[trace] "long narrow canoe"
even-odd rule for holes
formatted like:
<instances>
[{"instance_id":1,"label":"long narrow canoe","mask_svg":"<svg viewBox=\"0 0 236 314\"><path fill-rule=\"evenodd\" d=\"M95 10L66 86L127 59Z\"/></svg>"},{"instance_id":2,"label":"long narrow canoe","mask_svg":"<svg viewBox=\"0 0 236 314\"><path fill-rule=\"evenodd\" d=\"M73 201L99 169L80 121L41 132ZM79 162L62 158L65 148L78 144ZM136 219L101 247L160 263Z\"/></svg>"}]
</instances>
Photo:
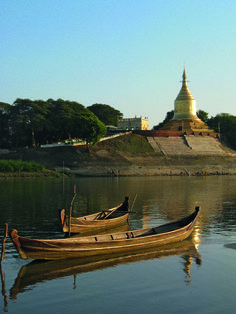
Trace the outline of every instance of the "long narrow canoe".
<instances>
[{"instance_id":1,"label":"long narrow canoe","mask_svg":"<svg viewBox=\"0 0 236 314\"><path fill-rule=\"evenodd\" d=\"M130 216L130 212L121 210L122 204L118 206L110 209L106 211L102 211L89 215L76 218L74 217L69 218L65 213L65 209L62 209L59 214L62 229L64 233L88 234L92 234L107 230L127 224L128 220Z\"/></svg>"},{"instance_id":2,"label":"long narrow canoe","mask_svg":"<svg viewBox=\"0 0 236 314\"><path fill-rule=\"evenodd\" d=\"M128 253L154 247L157 248L164 245L184 240L192 233L193 229L199 215L199 207L196 207L194 212L185 218L159 226L151 228L147 228L125 232L121 232L84 237L75 237L60 239L41 240L37 239L32 239L19 236L16 230L10 231L10 236L18 252L23 259L40 259L51 260L73 258L91 256L121 253Z\"/></svg>"}]
</instances>

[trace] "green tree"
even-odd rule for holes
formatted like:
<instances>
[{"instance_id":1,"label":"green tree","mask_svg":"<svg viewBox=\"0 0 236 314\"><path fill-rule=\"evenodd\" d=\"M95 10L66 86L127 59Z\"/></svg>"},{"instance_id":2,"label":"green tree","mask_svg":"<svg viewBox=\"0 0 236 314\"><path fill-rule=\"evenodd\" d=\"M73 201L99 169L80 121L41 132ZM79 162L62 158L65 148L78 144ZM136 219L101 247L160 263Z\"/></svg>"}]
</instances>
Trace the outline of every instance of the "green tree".
<instances>
[{"instance_id":1,"label":"green tree","mask_svg":"<svg viewBox=\"0 0 236 314\"><path fill-rule=\"evenodd\" d=\"M167 112L165 119L162 121L164 122L162 122L152 128L155 130L158 130L162 127L174 117L174 110Z\"/></svg>"},{"instance_id":2,"label":"green tree","mask_svg":"<svg viewBox=\"0 0 236 314\"><path fill-rule=\"evenodd\" d=\"M56 100L50 99L46 101L39 100L17 99L10 108L9 125L12 135L12 139L15 147L28 146L34 146L38 143L41 144L49 142L55 142L59 140L65 140L69 138L78 138L86 140L86 142L95 145L106 133L106 127L92 112L81 104L71 101L60 99Z\"/></svg>"},{"instance_id":3,"label":"green tree","mask_svg":"<svg viewBox=\"0 0 236 314\"><path fill-rule=\"evenodd\" d=\"M99 120L103 122L106 125L110 125L117 126L117 120L123 118L123 114L118 110L117 110L110 106L105 104L97 104L97 103L92 105L87 107L87 108L97 116Z\"/></svg>"},{"instance_id":4,"label":"green tree","mask_svg":"<svg viewBox=\"0 0 236 314\"><path fill-rule=\"evenodd\" d=\"M87 145L88 144L96 145L97 143L101 138L105 136L106 132L106 128L105 126L93 113L88 110L87 112L84 112L80 114L77 118L78 127L79 126L83 126L79 128L80 132L80 138L86 141Z\"/></svg>"},{"instance_id":5,"label":"green tree","mask_svg":"<svg viewBox=\"0 0 236 314\"><path fill-rule=\"evenodd\" d=\"M207 123L209 114L206 112L202 110L198 110L197 113L198 118L201 120L205 123Z\"/></svg>"},{"instance_id":6,"label":"green tree","mask_svg":"<svg viewBox=\"0 0 236 314\"><path fill-rule=\"evenodd\" d=\"M217 132L219 132L222 138L226 141L234 148L236 148L236 116L228 114L229 113L220 113L222 114L218 114L214 117L211 117L207 122L208 125Z\"/></svg>"},{"instance_id":7,"label":"green tree","mask_svg":"<svg viewBox=\"0 0 236 314\"><path fill-rule=\"evenodd\" d=\"M10 146L10 141L9 124L9 115L11 107L11 105L7 103L1 102L0 103L0 147L3 148L9 148Z\"/></svg>"},{"instance_id":8,"label":"green tree","mask_svg":"<svg viewBox=\"0 0 236 314\"><path fill-rule=\"evenodd\" d=\"M66 100L58 99L59 100L48 99L50 110L49 118L50 124L50 131L51 129L50 135L52 142L63 140L70 138L78 137L78 127L75 121L77 116L82 112L87 110L83 105L76 102Z\"/></svg>"},{"instance_id":9,"label":"green tree","mask_svg":"<svg viewBox=\"0 0 236 314\"><path fill-rule=\"evenodd\" d=\"M12 106L8 103L2 102L0 102L0 111L4 112L8 112L10 107Z\"/></svg>"},{"instance_id":10,"label":"green tree","mask_svg":"<svg viewBox=\"0 0 236 314\"><path fill-rule=\"evenodd\" d=\"M13 142L15 147L22 146L35 146L35 144L43 142L43 137L39 134L42 133L47 125L48 107L47 102L42 101L38 100L33 101L29 99L18 99L12 104L10 116L9 120L10 130L11 128Z\"/></svg>"}]
</instances>

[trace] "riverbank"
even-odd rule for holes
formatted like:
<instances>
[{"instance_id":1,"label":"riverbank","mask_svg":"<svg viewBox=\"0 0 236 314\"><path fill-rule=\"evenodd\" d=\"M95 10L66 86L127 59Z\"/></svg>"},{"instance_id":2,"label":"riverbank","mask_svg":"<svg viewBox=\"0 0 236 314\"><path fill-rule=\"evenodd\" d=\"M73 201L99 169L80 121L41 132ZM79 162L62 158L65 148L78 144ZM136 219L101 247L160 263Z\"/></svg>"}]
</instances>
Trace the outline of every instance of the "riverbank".
<instances>
[{"instance_id":1,"label":"riverbank","mask_svg":"<svg viewBox=\"0 0 236 314\"><path fill-rule=\"evenodd\" d=\"M43 165L50 171L60 174L78 176L167 176L176 175L180 176L189 175L236 175L236 152L227 147L222 145L225 152L220 155L213 154L183 155L179 155L165 156L159 153L156 153L148 142L146 138L138 135L125 135L118 138L112 139L98 143L95 147L91 147L89 153L85 146L67 147L23 149L0 156L1 159L20 159L26 161L33 161ZM50 176L46 172L43 176ZM21 174L15 174L15 176L22 176ZM30 176L28 174L24 174L23 176ZM35 174L37 177L41 174Z\"/></svg>"},{"instance_id":2,"label":"riverbank","mask_svg":"<svg viewBox=\"0 0 236 314\"><path fill-rule=\"evenodd\" d=\"M3 180L15 178L23 178L27 179L36 178L58 178L63 176L63 173L46 169L41 172L26 172L22 171L18 172L0 172L0 180ZM67 176L65 173L64 176Z\"/></svg>"},{"instance_id":3,"label":"riverbank","mask_svg":"<svg viewBox=\"0 0 236 314\"><path fill-rule=\"evenodd\" d=\"M212 156L197 158L189 158L183 157L179 158L175 157L169 158L157 158L153 156L147 156L143 157L137 156L132 158L132 163L128 164L124 164L120 162L103 163L91 162L87 162L82 165L82 164L78 167L73 166L69 167L58 167L56 170L63 173L78 176L188 176L192 175L196 176L217 175L236 175L236 158L210 157Z\"/></svg>"}]
</instances>

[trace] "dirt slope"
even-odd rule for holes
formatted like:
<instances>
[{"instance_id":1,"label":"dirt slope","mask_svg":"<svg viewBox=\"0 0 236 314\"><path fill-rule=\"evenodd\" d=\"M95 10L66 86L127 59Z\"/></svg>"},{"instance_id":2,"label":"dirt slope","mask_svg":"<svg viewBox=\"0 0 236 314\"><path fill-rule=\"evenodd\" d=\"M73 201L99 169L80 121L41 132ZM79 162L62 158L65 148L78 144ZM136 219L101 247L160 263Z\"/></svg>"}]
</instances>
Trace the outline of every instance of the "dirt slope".
<instances>
[{"instance_id":1,"label":"dirt slope","mask_svg":"<svg viewBox=\"0 0 236 314\"><path fill-rule=\"evenodd\" d=\"M16 152L12 152L8 154L0 155L0 159L21 159L27 161L34 161L43 164L50 169L54 169L60 172L69 173L81 176L102 176L118 174L122 176L137 175L201 175L224 174L236 174L236 153L225 146L226 154L222 156L201 155L197 156L164 156L154 152L146 138L138 135L126 135L121 137L112 139L98 143L96 147L91 147L89 153L85 146L47 148L23 149Z\"/></svg>"}]
</instances>

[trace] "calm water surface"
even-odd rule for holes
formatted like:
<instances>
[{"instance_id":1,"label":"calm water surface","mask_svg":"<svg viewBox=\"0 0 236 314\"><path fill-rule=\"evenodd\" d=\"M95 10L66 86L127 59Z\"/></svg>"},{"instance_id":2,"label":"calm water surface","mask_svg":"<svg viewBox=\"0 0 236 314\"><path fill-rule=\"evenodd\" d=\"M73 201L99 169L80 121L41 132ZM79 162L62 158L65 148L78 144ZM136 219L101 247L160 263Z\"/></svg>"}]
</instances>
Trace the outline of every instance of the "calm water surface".
<instances>
[{"instance_id":1,"label":"calm water surface","mask_svg":"<svg viewBox=\"0 0 236 314\"><path fill-rule=\"evenodd\" d=\"M211 177L153 177L109 178L36 179L0 181L0 238L4 236L4 223L8 223L10 229L17 229L20 235L36 238L63 238L59 223L58 210L64 208L69 212L75 185L77 194L73 208L73 215L78 216L113 207L121 203L126 195L130 196L131 203L137 193L133 209L136 213L130 217L130 229L137 229L147 226L154 226L181 218L191 213L198 204L201 208L201 214L191 238L181 243L156 252L141 252L135 256L127 256L120 258L110 258L100 261L89 261L84 266L75 261L51 262L36 264L20 259L9 238L6 242L6 254L2 265L1 280L2 286L1 293L0 312L19 313L190 313L234 313L236 306L236 282L235 278L236 268L236 249L226 247L236 243L236 176L213 176Z\"/></svg>"}]
</instances>

